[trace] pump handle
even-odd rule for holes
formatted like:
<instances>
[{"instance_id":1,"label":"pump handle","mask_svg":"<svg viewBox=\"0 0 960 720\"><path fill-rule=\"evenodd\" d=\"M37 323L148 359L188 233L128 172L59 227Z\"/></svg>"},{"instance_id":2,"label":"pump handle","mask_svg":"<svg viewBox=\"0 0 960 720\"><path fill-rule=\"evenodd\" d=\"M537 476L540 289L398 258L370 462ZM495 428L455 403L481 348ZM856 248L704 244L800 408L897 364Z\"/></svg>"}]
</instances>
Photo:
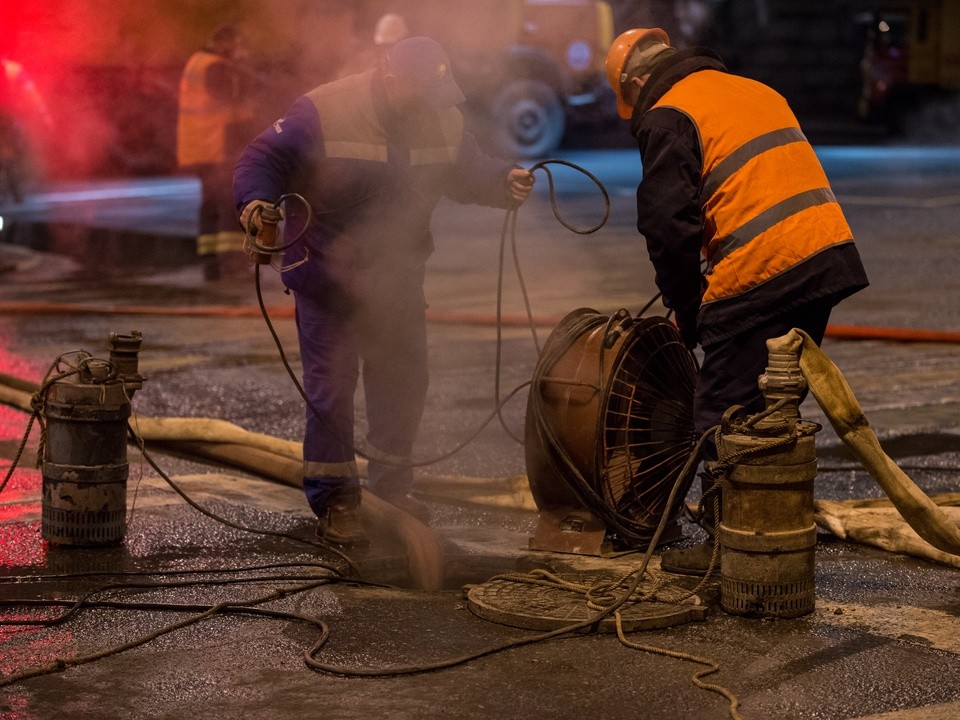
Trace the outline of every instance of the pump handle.
<instances>
[{"instance_id":1,"label":"pump handle","mask_svg":"<svg viewBox=\"0 0 960 720\"><path fill-rule=\"evenodd\" d=\"M261 228L257 236L257 244L266 248L273 248L276 244L278 224L282 217L279 207L263 205L255 209L260 212ZM258 264L270 264L271 260L271 255L265 252L257 251L253 255L254 262Z\"/></svg>"}]
</instances>

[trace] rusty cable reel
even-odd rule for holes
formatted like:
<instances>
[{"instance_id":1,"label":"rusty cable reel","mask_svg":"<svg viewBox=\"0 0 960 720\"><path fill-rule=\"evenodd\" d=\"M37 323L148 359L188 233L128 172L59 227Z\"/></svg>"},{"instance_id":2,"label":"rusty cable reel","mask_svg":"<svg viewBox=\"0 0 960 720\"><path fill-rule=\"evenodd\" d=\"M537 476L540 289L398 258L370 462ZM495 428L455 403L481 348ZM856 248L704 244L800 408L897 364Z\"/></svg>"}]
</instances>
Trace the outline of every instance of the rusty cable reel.
<instances>
[{"instance_id":1,"label":"rusty cable reel","mask_svg":"<svg viewBox=\"0 0 960 720\"><path fill-rule=\"evenodd\" d=\"M568 314L548 337L536 368L528 401L525 432L527 472L532 493L542 514L556 508L582 508L601 521L612 549L630 549L650 540L663 513L678 510L666 507L670 491L694 446L693 399L697 370L693 356L683 344L676 326L664 317L633 318L625 309L609 316L584 307ZM684 497L693 476L689 477L679 497Z\"/></svg>"}]
</instances>

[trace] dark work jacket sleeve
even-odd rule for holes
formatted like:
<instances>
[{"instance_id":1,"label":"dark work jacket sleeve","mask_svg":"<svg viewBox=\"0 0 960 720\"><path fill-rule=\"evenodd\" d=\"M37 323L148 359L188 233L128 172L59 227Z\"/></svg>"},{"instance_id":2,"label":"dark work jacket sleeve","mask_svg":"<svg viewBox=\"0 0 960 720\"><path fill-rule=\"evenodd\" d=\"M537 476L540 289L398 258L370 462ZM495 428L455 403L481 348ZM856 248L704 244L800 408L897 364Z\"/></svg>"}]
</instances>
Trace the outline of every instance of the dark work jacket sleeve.
<instances>
[{"instance_id":1,"label":"dark work jacket sleeve","mask_svg":"<svg viewBox=\"0 0 960 720\"><path fill-rule=\"evenodd\" d=\"M469 203L506 208L509 201L507 174L513 166L509 162L486 155L480 148L474 136L464 131L457 158L452 168L450 178L443 191L446 196L460 203Z\"/></svg>"},{"instance_id":2,"label":"dark work jacket sleeve","mask_svg":"<svg viewBox=\"0 0 960 720\"><path fill-rule=\"evenodd\" d=\"M655 270L656 283L663 296L664 304L675 312L686 343L691 347L696 344L696 318L704 288L701 272L701 253L703 216L699 198L702 162L698 135L692 122L680 112L669 108L656 108L645 113L637 136L643 169L642 180L637 191L637 229L645 238L649 256Z\"/></svg>"},{"instance_id":3,"label":"dark work jacket sleeve","mask_svg":"<svg viewBox=\"0 0 960 720\"><path fill-rule=\"evenodd\" d=\"M238 213L251 201L259 199L275 202L302 178L316 155L316 150L322 143L320 122L314 105L305 98L299 98L285 116L266 129L243 151L236 164L234 174L234 200Z\"/></svg>"}]
</instances>

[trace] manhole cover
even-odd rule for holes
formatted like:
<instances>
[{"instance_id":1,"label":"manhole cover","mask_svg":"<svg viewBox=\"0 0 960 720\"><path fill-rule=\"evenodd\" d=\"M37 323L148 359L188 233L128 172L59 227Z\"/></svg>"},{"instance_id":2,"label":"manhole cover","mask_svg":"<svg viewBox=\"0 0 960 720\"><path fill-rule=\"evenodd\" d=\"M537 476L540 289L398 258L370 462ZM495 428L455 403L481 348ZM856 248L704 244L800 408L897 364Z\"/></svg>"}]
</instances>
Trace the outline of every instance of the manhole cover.
<instances>
[{"instance_id":1,"label":"manhole cover","mask_svg":"<svg viewBox=\"0 0 960 720\"><path fill-rule=\"evenodd\" d=\"M588 607L582 595L557 587L550 587L502 578L496 578L469 589L467 597L468 607L477 616L500 624L526 629L550 631L588 619L599 612ZM652 601L629 604L620 609L624 632L659 629L705 619L708 609L695 597L679 603ZM599 630L603 632L616 632L616 620L612 615L600 621Z\"/></svg>"}]
</instances>

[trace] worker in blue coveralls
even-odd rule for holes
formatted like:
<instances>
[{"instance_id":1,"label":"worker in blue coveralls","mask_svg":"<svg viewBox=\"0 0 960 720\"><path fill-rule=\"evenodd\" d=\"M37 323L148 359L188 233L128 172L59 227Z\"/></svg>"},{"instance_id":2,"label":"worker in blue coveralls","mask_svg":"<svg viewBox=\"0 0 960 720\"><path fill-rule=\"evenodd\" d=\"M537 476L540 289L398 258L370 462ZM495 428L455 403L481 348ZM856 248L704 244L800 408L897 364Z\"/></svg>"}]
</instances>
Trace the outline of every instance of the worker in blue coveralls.
<instances>
[{"instance_id":1,"label":"worker in blue coveralls","mask_svg":"<svg viewBox=\"0 0 960 720\"><path fill-rule=\"evenodd\" d=\"M296 100L286 115L252 141L238 160L234 176L234 195L242 226L261 227L258 206L271 205L286 193L300 193L312 205L313 217L304 236L284 251L282 281L294 295L305 392L309 398L304 441L304 488L308 502L319 519L318 534L342 546L361 546L368 542L359 514L361 491L354 451L354 395L362 365L368 427L370 490L401 508L422 517L424 506L409 495L413 478L409 460L423 411L428 381L423 267L433 248L429 219L442 195L459 202L501 207L524 202L534 183L532 173L482 153L474 137L463 130L463 118L456 106L464 100L441 45L426 37L409 37L392 46L382 67L323 84ZM295 202L286 204L286 236L298 232Z\"/></svg>"}]
</instances>

